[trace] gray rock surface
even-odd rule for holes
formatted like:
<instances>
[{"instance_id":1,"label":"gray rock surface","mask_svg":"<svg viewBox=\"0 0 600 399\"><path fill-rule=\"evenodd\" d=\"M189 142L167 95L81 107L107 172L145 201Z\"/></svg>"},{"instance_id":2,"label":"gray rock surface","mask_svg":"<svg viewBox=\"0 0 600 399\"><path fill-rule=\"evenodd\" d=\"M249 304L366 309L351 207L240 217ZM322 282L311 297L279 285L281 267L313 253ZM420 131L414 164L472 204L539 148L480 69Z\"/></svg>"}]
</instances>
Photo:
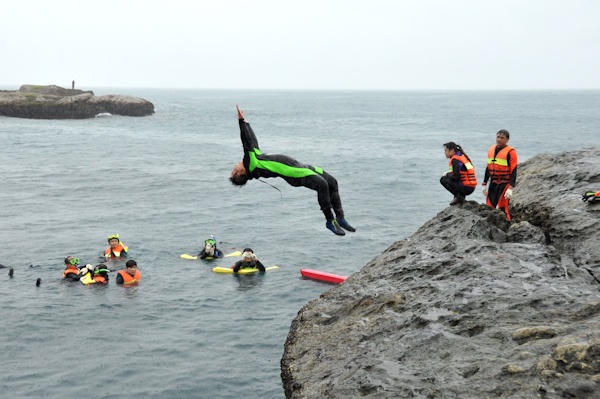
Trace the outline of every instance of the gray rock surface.
<instances>
[{"instance_id":1,"label":"gray rock surface","mask_svg":"<svg viewBox=\"0 0 600 399\"><path fill-rule=\"evenodd\" d=\"M135 116L145 116L154 114L154 105L147 100L132 96L114 95L97 96L91 91L72 90L53 85L48 86L24 85L17 91L0 91L0 116L4 116L37 119L78 119L93 118L100 113L109 113L114 115Z\"/></svg>"},{"instance_id":2,"label":"gray rock surface","mask_svg":"<svg viewBox=\"0 0 600 399\"><path fill-rule=\"evenodd\" d=\"M600 189L600 148L551 155L539 155L519 165L519 176L511 204L512 225L508 223L502 213L472 201L442 211L410 237L394 244L343 283L336 286L302 308L292 323L281 362L282 380L287 398L576 398L600 398L600 205L581 202L583 192Z\"/></svg>"}]
</instances>

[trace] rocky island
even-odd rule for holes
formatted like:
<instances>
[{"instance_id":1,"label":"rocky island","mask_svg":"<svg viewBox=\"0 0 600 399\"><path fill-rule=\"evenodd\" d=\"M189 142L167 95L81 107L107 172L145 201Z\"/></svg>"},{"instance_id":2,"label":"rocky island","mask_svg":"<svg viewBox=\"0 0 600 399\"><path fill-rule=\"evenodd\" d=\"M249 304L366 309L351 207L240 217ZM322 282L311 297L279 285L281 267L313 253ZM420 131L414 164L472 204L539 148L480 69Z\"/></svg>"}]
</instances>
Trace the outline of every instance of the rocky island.
<instances>
[{"instance_id":1,"label":"rocky island","mask_svg":"<svg viewBox=\"0 0 600 399\"><path fill-rule=\"evenodd\" d=\"M46 86L34 85L22 85L18 91L0 90L0 116L36 119L79 119L94 118L97 114L107 113L126 116L145 116L154 114L154 105L148 101L134 96L113 95L95 96L93 91L85 91L73 89L67 89L53 85Z\"/></svg>"},{"instance_id":2,"label":"rocky island","mask_svg":"<svg viewBox=\"0 0 600 399\"><path fill-rule=\"evenodd\" d=\"M410 237L395 243L343 283L329 290L303 307L292 323L281 362L281 374L286 398L441 398L445 399L518 398L600 398L600 205L581 202L584 191L600 191L600 148L594 148L551 155L539 155L519 165L519 174L511 205L512 223L508 223L502 212L472 201L443 210Z\"/></svg>"}]
</instances>

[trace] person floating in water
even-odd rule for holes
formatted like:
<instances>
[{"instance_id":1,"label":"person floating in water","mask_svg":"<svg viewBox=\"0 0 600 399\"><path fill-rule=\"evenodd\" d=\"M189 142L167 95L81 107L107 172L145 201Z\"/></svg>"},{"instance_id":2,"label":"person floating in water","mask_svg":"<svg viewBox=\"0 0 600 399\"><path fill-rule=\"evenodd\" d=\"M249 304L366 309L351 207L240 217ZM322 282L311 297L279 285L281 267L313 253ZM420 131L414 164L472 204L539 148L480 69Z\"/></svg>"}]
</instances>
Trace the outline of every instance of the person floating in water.
<instances>
[{"instance_id":1,"label":"person floating in water","mask_svg":"<svg viewBox=\"0 0 600 399\"><path fill-rule=\"evenodd\" d=\"M74 281L79 281L83 274L81 274L79 267L80 259L70 255L64 258L65 268L63 272L63 278L67 280ZM87 268L86 271L87 273Z\"/></svg>"},{"instance_id":2,"label":"person floating in water","mask_svg":"<svg viewBox=\"0 0 600 399\"><path fill-rule=\"evenodd\" d=\"M240 269L257 269L261 272L265 272L265 267L256 256L251 248L244 248L242 255L242 260L236 262L233 267L233 272L237 274Z\"/></svg>"},{"instance_id":3,"label":"person floating in water","mask_svg":"<svg viewBox=\"0 0 600 399\"><path fill-rule=\"evenodd\" d=\"M126 286L137 284L141 278L141 274L137 268L137 264L135 260L128 260L126 263L126 269L123 270L119 270L116 279L116 284L122 284Z\"/></svg>"},{"instance_id":4,"label":"person floating in water","mask_svg":"<svg viewBox=\"0 0 600 399\"><path fill-rule=\"evenodd\" d=\"M127 257L128 247L121 242L118 234L108 235L109 248L108 246L103 254L107 258L114 258Z\"/></svg>"},{"instance_id":5,"label":"person floating in water","mask_svg":"<svg viewBox=\"0 0 600 399\"><path fill-rule=\"evenodd\" d=\"M236 105L244 154L243 160L234 166L229 179L233 185L242 186L246 184L248 180L261 178L280 177L294 187L302 186L317 191L319 205L326 219L326 227L334 233L341 236L345 235L345 230L352 232L356 231L345 218L338 189L338 184L335 178L319 167L301 163L295 159L286 155L276 154L264 154L260 151L258 141L250 125L244 118L244 111Z\"/></svg>"},{"instance_id":6,"label":"person floating in water","mask_svg":"<svg viewBox=\"0 0 600 399\"><path fill-rule=\"evenodd\" d=\"M197 256L200 259L216 259L221 258L225 255L217 248L216 238L215 240L214 236L209 239L205 240L204 247Z\"/></svg>"},{"instance_id":7,"label":"person floating in water","mask_svg":"<svg viewBox=\"0 0 600 399\"><path fill-rule=\"evenodd\" d=\"M443 145L445 155L449 160L449 171L441 177L440 182L448 191L454 195L454 199L450 203L450 205L457 205L465 202L465 197L473 193L477 185L476 177L474 168L469 158L460 145L450 142Z\"/></svg>"}]
</instances>

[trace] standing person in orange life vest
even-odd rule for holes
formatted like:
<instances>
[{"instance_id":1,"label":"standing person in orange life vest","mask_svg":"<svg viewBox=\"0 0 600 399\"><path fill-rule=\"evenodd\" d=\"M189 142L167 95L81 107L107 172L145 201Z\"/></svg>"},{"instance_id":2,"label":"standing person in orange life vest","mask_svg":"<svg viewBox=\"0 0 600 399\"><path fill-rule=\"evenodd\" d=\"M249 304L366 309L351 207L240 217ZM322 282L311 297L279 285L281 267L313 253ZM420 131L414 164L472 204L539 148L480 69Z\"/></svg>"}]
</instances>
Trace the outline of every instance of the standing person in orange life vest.
<instances>
[{"instance_id":1,"label":"standing person in orange life vest","mask_svg":"<svg viewBox=\"0 0 600 399\"><path fill-rule=\"evenodd\" d=\"M491 146L488 152L487 161L487 166L482 187L482 191L486 199L486 204L491 207L503 210L508 220L511 220L509 209L509 201L513 194L513 188L516 184L518 159L517 154L514 148L507 145L510 135L507 130L501 129L496 136L496 145ZM488 179L490 182L489 187L488 185Z\"/></svg>"},{"instance_id":2,"label":"standing person in orange life vest","mask_svg":"<svg viewBox=\"0 0 600 399\"><path fill-rule=\"evenodd\" d=\"M131 285L136 284L141 278L141 274L137 268L137 264L135 260L128 260L126 263L126 269L119 271L116 278L116 284Z\"/></svg>"},{"instance_id":3,"label":"standing person in orange life vest","mask_svg":"<svg viewBox=\"0 0 600 399\"><path fill-rule=\"evenodd\" d=\"M450 203L450 205L457 205L465 202L465 197L472 194L477 184L474 168L469 158L460 145L453 142L449 142L443 145L445 155L449 160L449 171L441 177L440 182L448 191L454 195L454 199Z\"/></svg>"},{"instance_id":4,"label":"standing person in orange life vest","mask_svg":"<svg viewBox=\"0 0 600 399\"><path fill-rule=\"evenodd\" d=\"M107 258L114 258L127 257L128 247L123 244L120 240L118 234L114 234L108 236L109 247L106 248L104 255Z\"/></svg>"}]
</instances>

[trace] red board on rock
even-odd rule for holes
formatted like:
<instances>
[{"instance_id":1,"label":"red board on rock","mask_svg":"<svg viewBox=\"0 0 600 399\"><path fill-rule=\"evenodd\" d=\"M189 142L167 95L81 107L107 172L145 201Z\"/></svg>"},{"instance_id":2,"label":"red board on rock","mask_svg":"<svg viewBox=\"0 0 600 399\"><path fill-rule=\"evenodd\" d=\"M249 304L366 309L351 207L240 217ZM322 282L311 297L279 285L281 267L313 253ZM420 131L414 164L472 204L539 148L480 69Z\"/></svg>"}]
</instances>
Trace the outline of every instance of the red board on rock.
<instances>
[{"instance_id":1,"label":"red board on rock","mask_svg":"<svg viewBox=\"0 0 600 399\"><path fill-rule=\"evenodd\" d=\"M300 271L302 276L313 279L323 281L334 283L340 283L346 280L348 277L335 274L319 271L311 269L301 269Z\"/></svg>"}]
</instances>

